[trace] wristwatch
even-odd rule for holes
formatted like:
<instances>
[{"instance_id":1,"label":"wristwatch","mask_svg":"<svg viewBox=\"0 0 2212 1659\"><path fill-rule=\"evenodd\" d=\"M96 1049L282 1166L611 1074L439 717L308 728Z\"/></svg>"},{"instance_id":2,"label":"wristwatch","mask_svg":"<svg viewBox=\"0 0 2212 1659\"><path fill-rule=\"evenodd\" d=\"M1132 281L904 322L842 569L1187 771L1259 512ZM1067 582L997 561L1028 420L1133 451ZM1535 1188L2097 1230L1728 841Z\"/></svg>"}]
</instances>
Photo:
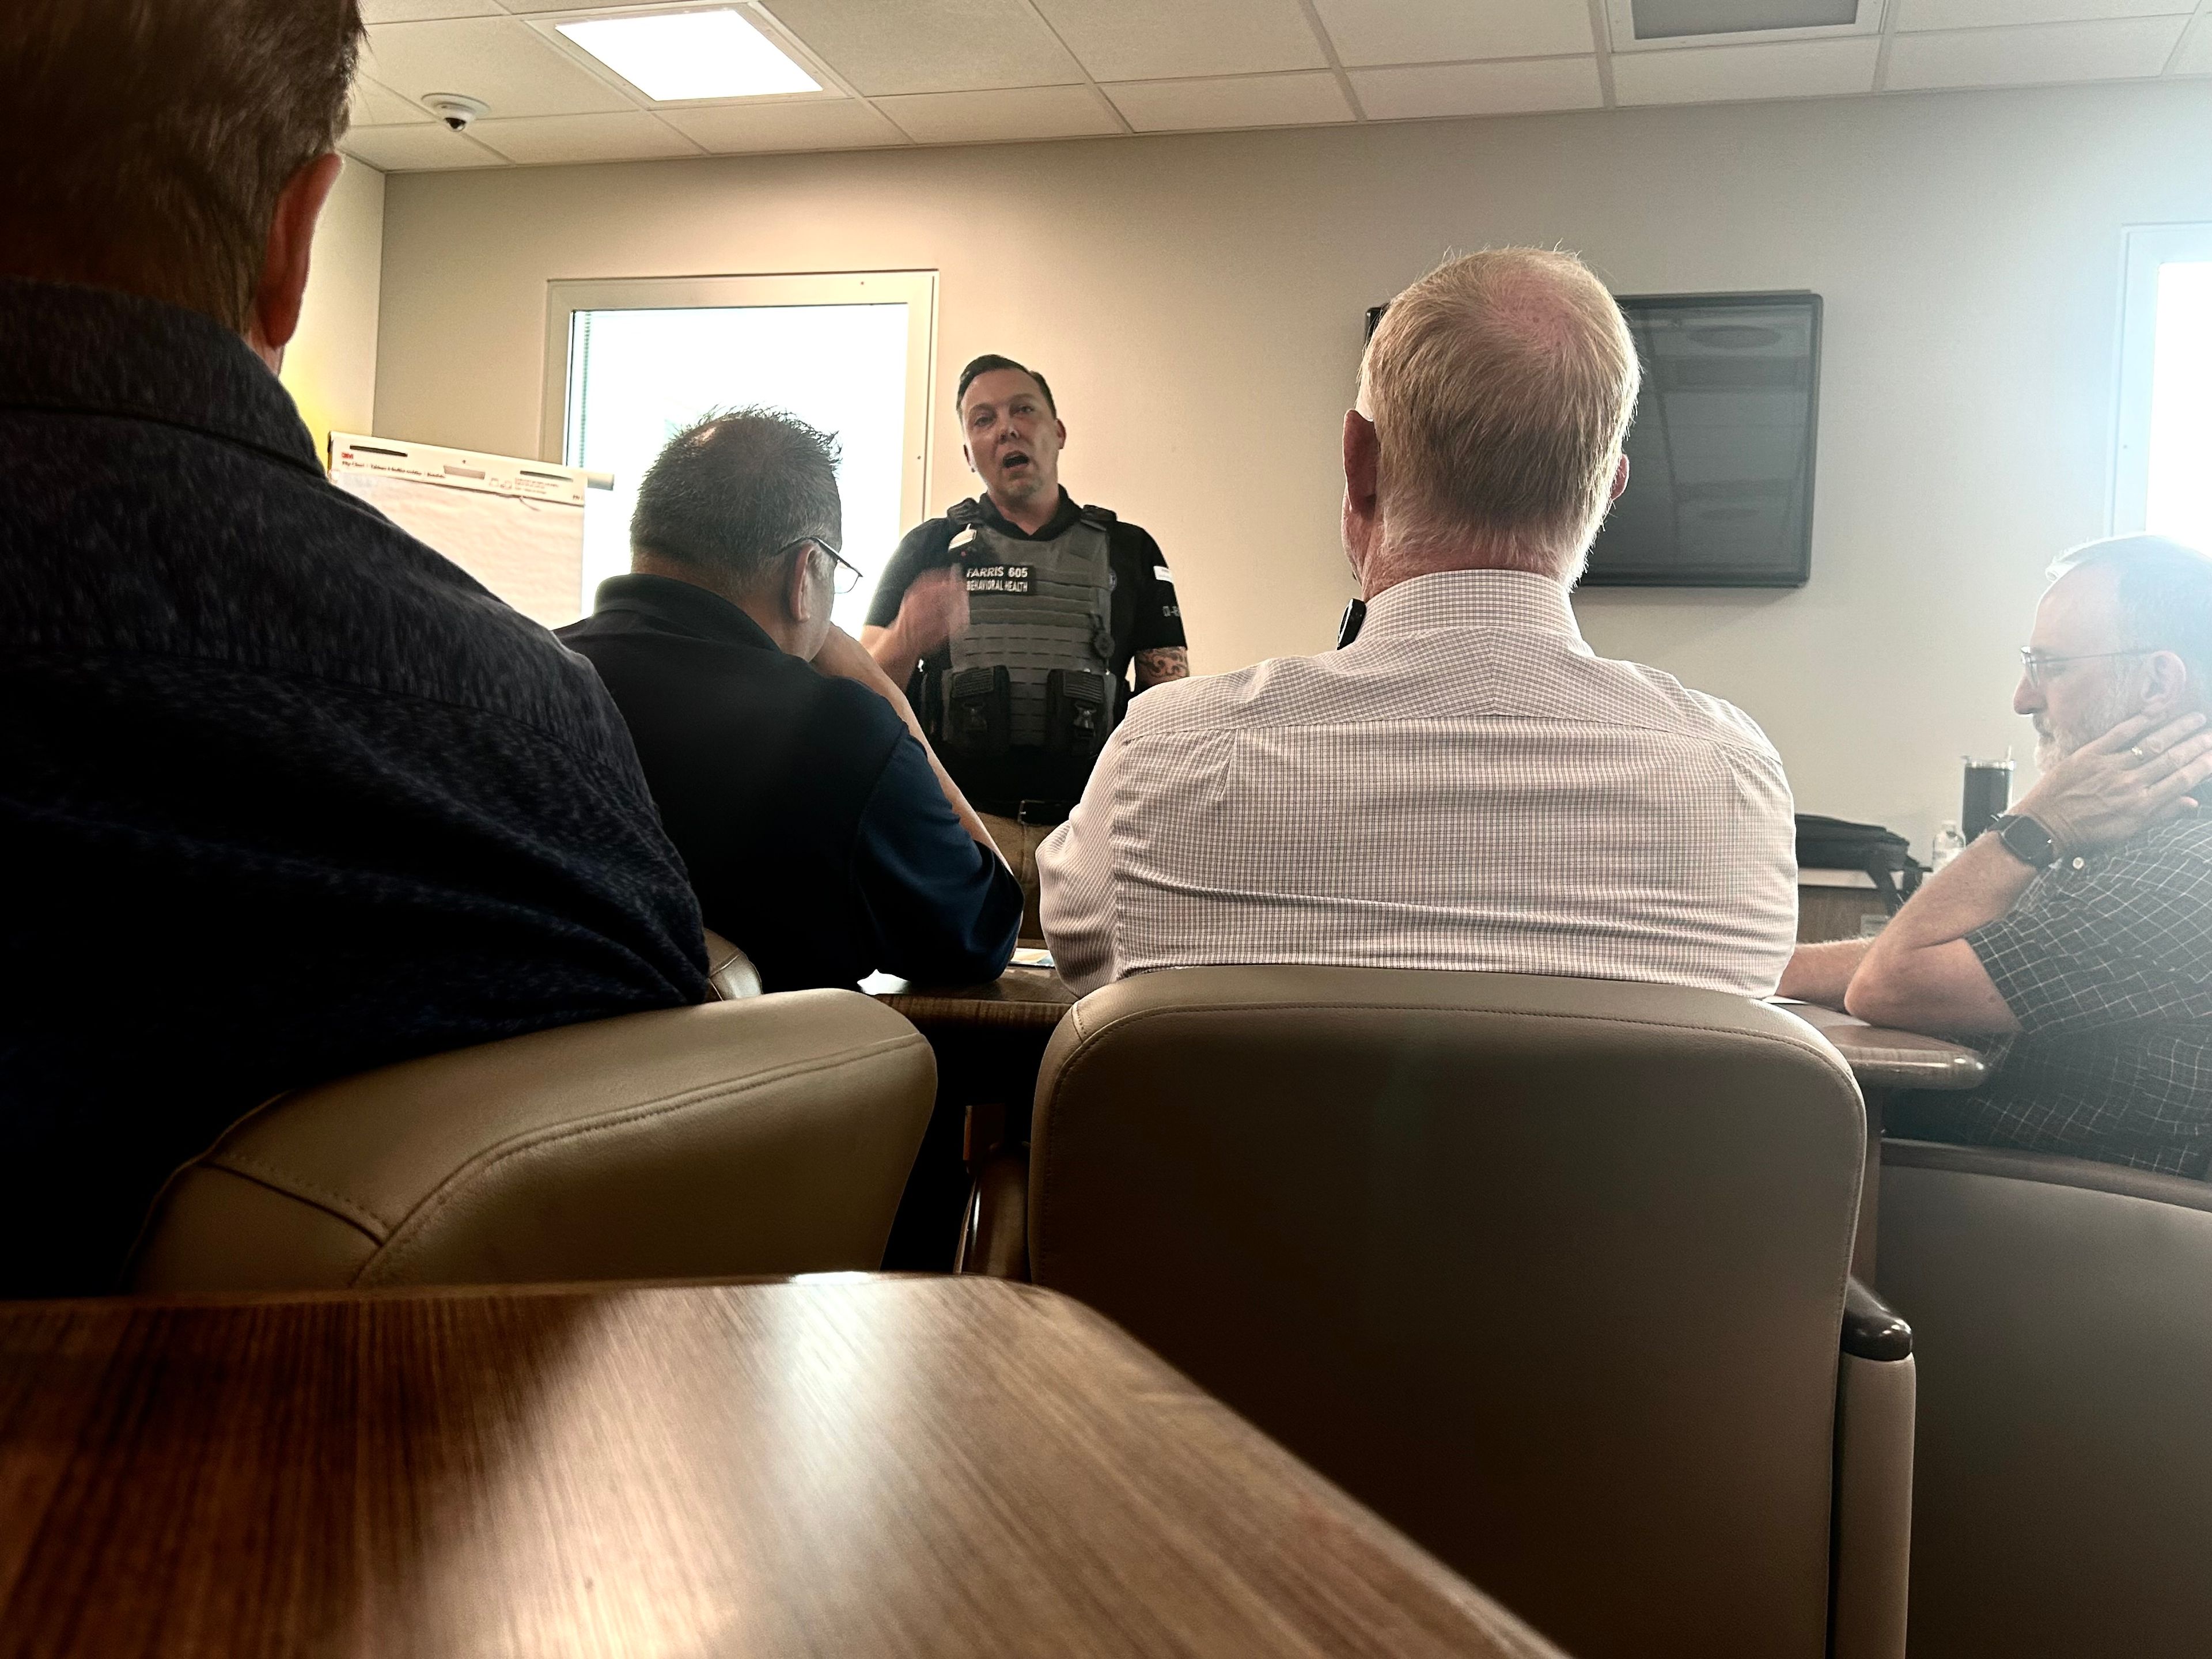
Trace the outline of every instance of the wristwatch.
<instances>
[{"instance_id":1,"label":"wristwatch","mask_svg":"<svg viewBox=\"0 0 2212 1659\"><path fill-rule=\"evenodd\" d=\"M2028 866L2041 870L2056 862L2059 853L2049 831L2032 817L2008 813L1995 819L1990 826L2006 849Z\"/></svg>"}]
</instances>

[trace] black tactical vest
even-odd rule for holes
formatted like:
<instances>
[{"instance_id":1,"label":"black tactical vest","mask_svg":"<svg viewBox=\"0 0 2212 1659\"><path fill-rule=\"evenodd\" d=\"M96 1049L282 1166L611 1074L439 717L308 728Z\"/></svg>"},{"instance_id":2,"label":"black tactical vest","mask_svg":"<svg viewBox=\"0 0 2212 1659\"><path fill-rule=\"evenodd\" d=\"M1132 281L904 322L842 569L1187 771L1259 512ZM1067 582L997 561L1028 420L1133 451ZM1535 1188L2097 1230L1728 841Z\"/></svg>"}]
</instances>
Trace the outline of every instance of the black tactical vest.
<instances>
[{"instance_id":1,"label":"black tactical vest","mask_svg":"<svg viewBox=\"0 0 2212 1659\"><path fill-rule=\"evenodd\" d=\"M946 514L959 528L951 549L966 574L969 629L950 644L950 667L927 699L933 737L951 754L981 758L1022 746L1085 761L1096 756L1115 717L1109 513L1085 507L1077 522L1051 540L1017 539L992 526L972 499L952 507Z\"/></svg>"}]
</instances>

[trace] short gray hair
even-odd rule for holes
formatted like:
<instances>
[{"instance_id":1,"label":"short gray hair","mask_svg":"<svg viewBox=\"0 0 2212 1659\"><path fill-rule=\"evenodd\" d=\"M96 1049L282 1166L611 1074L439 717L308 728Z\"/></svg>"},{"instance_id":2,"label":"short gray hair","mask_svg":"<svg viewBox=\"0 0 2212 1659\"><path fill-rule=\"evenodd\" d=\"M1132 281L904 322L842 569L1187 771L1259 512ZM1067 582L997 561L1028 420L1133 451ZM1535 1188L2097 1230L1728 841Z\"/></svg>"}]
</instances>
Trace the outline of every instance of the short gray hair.
<instances>
[{"instance_id":1,"label":"short gray hair","mask_svg":"<svg viewBox=\"0 0 2212 1659\"><path fill-rule=\"evenodd\" d=\"M1511 246L1451 258L1398 296L1388 307L1367 349L1361 374L1362 410L1375 423L1381 451L1378 489L1385 506L1430 533L1472 535L1526 546L1546 563L1542 574L1572 575L1603 516L1641 380L1635 345L1615 301L1572 253ZM1575 570L1557 568L1561 557L1577 562Z\"/></svg>"},{"instance_id":2,"label":"short gray hair","mask_svg":"<svg viewBox=\"0 0 2212 1659\"><path fill-rule=\"evenodd\" d=\"M0 21L0 272L122 289L198 311L243 332L259 284L277 196L300 169L331 150L346 129L348 93L364 29L357 0L5 0Z\"/></svg>"},{"instance_id":3,"label":"short gray hair","mask_svg":"<svg viewBox=\"0 0 2212 1659\"><path fill-rule=\"evenodd\" d=\"M2187 544L2161 535L2133 534L2092 541L2069 550L2054 562L2047 574L2051 582L2085 568L2114 569L2122 628L2131 647L2174 652L2187 666L2194 692L2212 699L2212 557Z\"/></svg>"},{"instance_id":4,"label":"short gray hair","mask_svg":"<svg viewBox=\"0 0 2212 1659\"><path fill-rule=\"evenodd\" d=\"M750 588L769 574L776 553L809 535L842 535L842 505L836 477L840 457L836 439L777 409L751 406L710 412L672 437L642 479L629 529L633 550L722 574L741 588Z\"/></svg>"}]
</instances>

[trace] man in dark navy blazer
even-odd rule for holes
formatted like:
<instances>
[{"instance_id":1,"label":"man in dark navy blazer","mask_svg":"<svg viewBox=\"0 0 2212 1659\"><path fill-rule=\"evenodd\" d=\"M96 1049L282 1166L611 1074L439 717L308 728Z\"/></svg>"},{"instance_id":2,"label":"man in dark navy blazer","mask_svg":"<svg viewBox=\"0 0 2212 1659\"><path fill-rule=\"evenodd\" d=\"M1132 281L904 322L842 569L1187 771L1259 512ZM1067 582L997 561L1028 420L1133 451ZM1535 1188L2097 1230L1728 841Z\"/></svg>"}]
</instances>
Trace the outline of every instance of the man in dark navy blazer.
<instances>
[{"instance_id":1,"label":"man in dark navy blazer","mask_svg":"<svg viewBox=\"0 0 2212 1659\"><path fill-rule=\"evenodd\" d=\"M834 440L781 411L752 409L709 416L672 440L642 481L631 526L633 573L601 584L592 616L561 631L562 641L595 664L627 721L667 830L686 862L708 925L747 951L769 991L852 985L875 970L945 984L994 979L1012 953L1021 913L1021 890L982 824L932 752L903 693L831 618L834 597L859 576L840 553L842 518Z\"/></svg>"},{"instance_id":2,"label":"man in dark navy blazer","mask_svg":"<svg viewBox=\"0 0 2212 1659\"><path fill-rule=\"evenodd\" d=\"M9 883L0 925L0 1297L115 1289L140 1221L166 1176L271 1095L368 1067L569 1023L698 1001L707 994L699 917L617 714L589 669L444 558L330 483L275 368L298 321L317 213L333 182L362 22L356 0L11 0L0 9L0 839Z\"/></svg>"}]
</instances>

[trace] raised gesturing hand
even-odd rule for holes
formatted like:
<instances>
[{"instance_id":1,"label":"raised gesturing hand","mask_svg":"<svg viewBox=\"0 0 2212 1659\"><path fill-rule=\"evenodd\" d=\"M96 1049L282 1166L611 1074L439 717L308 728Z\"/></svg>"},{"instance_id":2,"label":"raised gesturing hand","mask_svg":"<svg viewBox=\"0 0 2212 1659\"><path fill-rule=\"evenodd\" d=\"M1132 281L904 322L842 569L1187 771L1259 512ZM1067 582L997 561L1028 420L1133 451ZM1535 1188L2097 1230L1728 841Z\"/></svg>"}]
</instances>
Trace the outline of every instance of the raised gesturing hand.
<instances>
[{"instance_id":1,"label":"raised gesturing hand","mask_svg":"<svg viewBox=\"0 0 2212 1659\"><path fill-rule=\"evenodd\" d=\"M963 571L949 566L924 572L913 580L903 596L894 627L901 637L902 647L916 658L930 655L967 630L969 621L968 592Z\"/></svg>"}]
</instances>

